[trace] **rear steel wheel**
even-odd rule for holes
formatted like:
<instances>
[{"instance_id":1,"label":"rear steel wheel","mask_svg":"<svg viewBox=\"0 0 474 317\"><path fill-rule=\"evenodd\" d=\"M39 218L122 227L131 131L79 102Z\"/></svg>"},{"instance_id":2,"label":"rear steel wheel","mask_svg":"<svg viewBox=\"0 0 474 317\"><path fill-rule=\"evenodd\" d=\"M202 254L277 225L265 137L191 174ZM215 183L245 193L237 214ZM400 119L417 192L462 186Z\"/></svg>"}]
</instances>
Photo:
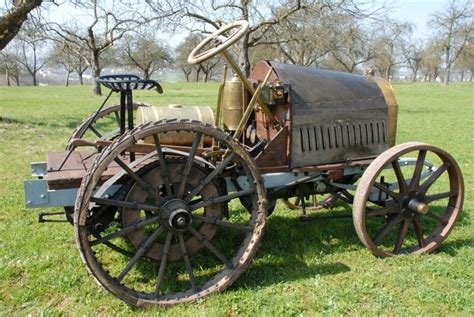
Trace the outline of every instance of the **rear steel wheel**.
<instances>
[{"instance_id":1,"label":"rear steel wheel","mask_svg":"<svg viewBox=\"0 0 474 317\"><path fill-rule=\"evenodd\" d=\"M89 173L84 179L76 202L75 223L76 240L83 260L88 270L104 288L123 301L138 306L158 304L169 305L190 301L224 289L233 283L249 264L257 249L265 223L266 198L262 180L254 162L242 146L222 131L198 122L169 120L145 124L125 134L100 153ZM104 172L113 169L120 170L136 181L124 199L112 199L104 195L96 197ZM112 223L98 234L88 229L88 220L95 206L118 206L122 214L122 224ZM183 134L194 135L192 144L185 155L165 150L166 146L159 143L165 134L179 135ZM143 158L143 162L134 166L126 160L128 149L147 146L155 149L145 157L137 153L136 162ZM234 207L233 200L254 192L254 207L250 213ZM216 152L202 140L213 140L221 147L218 156L212 156L214 164L207 162L205 153ZM225 176L241 180L242 188L226 188ZM121 176L115 179L120 184Z\"/></svg>"},{"instance_id":2,"label":"rear steel wheel","mask_svg":"<svg viewBox=\"0 0 474 317\"><path fill-rule=\"evenodd\" d=\"M356 191L353 208L353 218L356 231L361 241L374 254L381 257L402 254L417 253L422 254L431 252L438 247L454 227L462 209L464 190L462 174L455 160L448 153L428 144L412 142L398 145L384 152L372 162L362 176ZM417 157L411 165L408 157Z\"/></svg>"}]
</instances>

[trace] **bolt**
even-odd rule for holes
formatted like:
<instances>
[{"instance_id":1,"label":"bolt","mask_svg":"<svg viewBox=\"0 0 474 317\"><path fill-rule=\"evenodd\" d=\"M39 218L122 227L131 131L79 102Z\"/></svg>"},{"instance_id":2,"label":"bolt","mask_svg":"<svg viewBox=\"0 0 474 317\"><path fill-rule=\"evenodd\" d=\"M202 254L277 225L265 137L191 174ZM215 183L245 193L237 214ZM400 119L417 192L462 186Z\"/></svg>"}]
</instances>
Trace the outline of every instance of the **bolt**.
<instances>
[{"instance_id":1,"label":"bolt","mask_svg":"<svg viewBox=\"0 0 474 317\"><path fill-rule=\"evenodd\" d=\"M409 201L408 206L410 209L419 213L424 214L428 213L429 209L429 206L426 204L414 198Z\"/></svg>"},{"instance_id":2,"label":"bolt","mask_svg":"<svg viewBox=\"0 0 474 317\"><path fill-rule=\"evenodd\" d=\"M176 223L179 224L177 225L181 227L186 225L186 221L185 217L182 216L180 217L176 220Z\"/></svg>"},{"instance_id":3,"label":"bolt","mask_svg":"<svg viewBox=\"0 0 474 317\"><path fill-rule=\"evenodd\" d=\"M45 194L41 194L40 196L41 198L45 198L46 197Z\"/></svg>"}]
</instances>

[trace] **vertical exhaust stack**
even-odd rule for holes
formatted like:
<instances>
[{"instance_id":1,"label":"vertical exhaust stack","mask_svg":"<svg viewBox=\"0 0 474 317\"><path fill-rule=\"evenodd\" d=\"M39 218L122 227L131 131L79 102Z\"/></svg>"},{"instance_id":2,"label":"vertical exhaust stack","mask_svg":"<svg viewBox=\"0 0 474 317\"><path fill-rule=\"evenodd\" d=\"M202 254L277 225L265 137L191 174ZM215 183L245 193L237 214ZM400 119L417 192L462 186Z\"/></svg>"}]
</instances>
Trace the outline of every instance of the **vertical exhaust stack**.
<instances>
[{"instance_id":1,"label":"vertical exhaust stack","mask_svg":"<svg viewBox=\"0 0 474 317\"><path fill-rule=\"evenodd\" d=\"M243 109L244 91L242 82L236 74L232 78L225 83L223 94L223 113L224 129L227 131L234 131L236 130L243 115Z\"/></svg>"}]
</instances>

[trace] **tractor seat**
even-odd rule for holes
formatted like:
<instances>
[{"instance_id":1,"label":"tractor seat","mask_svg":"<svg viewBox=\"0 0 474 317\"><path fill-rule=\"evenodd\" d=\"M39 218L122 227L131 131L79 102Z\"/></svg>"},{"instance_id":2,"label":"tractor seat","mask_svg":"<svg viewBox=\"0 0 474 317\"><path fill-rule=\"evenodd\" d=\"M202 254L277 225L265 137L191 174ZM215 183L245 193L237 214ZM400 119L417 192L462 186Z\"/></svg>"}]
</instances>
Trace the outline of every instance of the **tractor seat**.
<instances>
[{"instance_id":1,"label":"tractor seat","mask_svg":"<svg viewBox=\"0 0 474 317\"><path fill-rule=\"evenodd\" d=\"M146 90L155 89L159 94L163 94L163 90L161 86L157 81L153 80L148 80L140 79L138 76L129 74L119 74L115 75L107 75L96 77L96 81L100 83L106 87L116 92L136 90L141 90L148 89Z\"/></svg>"}]
</instances>

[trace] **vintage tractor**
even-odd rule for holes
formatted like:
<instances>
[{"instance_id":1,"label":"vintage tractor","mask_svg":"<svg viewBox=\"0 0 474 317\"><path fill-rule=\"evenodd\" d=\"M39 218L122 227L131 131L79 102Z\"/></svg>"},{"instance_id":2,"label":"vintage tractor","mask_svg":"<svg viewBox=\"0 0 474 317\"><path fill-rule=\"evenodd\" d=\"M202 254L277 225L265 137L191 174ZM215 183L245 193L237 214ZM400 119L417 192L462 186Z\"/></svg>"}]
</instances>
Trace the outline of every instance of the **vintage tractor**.
<instances>
[{"instance_id":1,"label":"vintage tractor","mask_svg":"<svg viewBox=\"0 0 474 317\"><path fill-rule=\"evenodd\" d=\"M33 175L40 179L25 182L26 206L31 207L63 206L74 226L78 248L89 273L106 289L121 300L134 305L168 305L190 301L224 289L233 283L250 264L262 238L267 216L271 214L278 198L291 199L327 194L324 201L328 204L341 197L353 204L352 217L357 234L364 245L374 254L381 257L414 253L424 254L435 250L448 235L459 217L463 202L463 181L460 169L451 155L431 145L415 142L395 145L398 107L390 85L384 79L265 61L256 63L249 78L245 77L226 49L245 34L248 24L244 21L237 21L221 28L208 37L193 50L188 59L189 64L201 63L220 52L235 75L230 81L224 73L218 96L216 114L207 109L177 106L158 108L132 102L132 92L137 89L162 89L157 82L140 80L137 76L105 76L97 79L114 93L120 93L120 104L107 108L103 106L76 129L64 152L48 154L48 163L32 163ZM117 130L102 122L112 122L117 119ZM98 131L105 126L108 133Z\"/></svg>"}]
</instances>

